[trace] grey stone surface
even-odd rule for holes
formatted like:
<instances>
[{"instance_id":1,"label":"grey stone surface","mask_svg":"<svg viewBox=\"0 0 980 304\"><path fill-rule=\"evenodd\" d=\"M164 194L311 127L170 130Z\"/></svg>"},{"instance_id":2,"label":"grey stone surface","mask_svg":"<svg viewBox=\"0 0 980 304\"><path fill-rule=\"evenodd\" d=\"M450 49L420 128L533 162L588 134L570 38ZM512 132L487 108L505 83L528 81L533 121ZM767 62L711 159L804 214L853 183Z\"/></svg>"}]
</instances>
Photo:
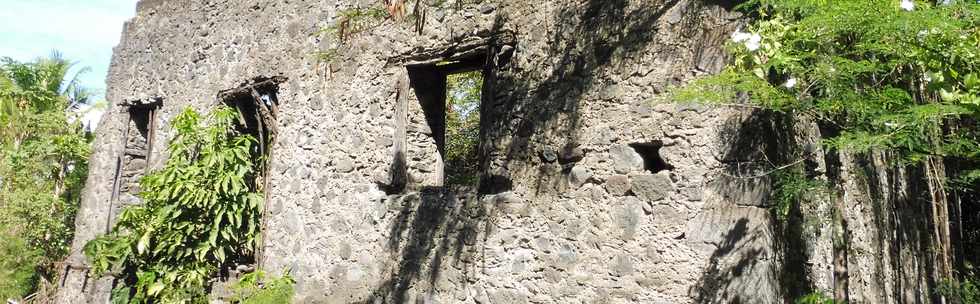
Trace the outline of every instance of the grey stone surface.
<instances>
[{"instance_id":1,"label":"grey stone surface","mask_svg":"<svg viewBox=\"0 0 980 304\"><path fill-rule=\"evenodd\" d=\"M630 177L632 190L639 198L649 201L659 201L667 198L669 193L673 192L674 188L673 183L666 174L660 173L662 174L646 174L634 175Z\"/></svg>"},{"instance_id":2,"label":"grey stone surface","mask_svg":"<svg viewBox=\"0 0 980 304\"><path fill-rule=\"evenodd\" d=\"M628 145L616 144L609 147L610 158L614 165L614 169L618 173L624 174L643 170L644 162L643 157Z\"/></svg>"},{"instance_id":3,"label":"grey stone surface","mask_svg":"<svg viewBox=\"0 0 980 304\"><path fill-rule=\"evenodd\" d=\"M571 169L569 176L569 180L570 184L576 188L580 187L591 179L594 173L588 168L581 166L576 166Z\"/></svg>"},{"instance_id":4,"label":"grey stone surface","mask_svg":"<svg viewBox=\"0 0 980 304\"><path fill-rule=\"evenodd\" d=\"M696 76L719 71L726 61L722 45L743 22L740 15L708 1L687 0L446 2L452 6L428 8L421 35L410 25L386 21L353 37L331 62L319 62L311 54L337 44L334 36L316 33L346 9L371 5L378 1L229 1L141 0L136 17L126 25L109 70L107 98L113 106L98 129L69 262L76 267L68 270L56 303L105 303L113 280L88 278L81 247L104 231L120 209L110 203L116 159L124 150L126 118L118 102L151 96L163 98L149 167L160 168L167 156L165 144L173 135L168 123L185 106L205 112L214 107L218 91L236 88L258 76L289 78L279 86L278 135L272 147L261 265L269 273L292 267L297 281L296 303L789 303L779 271L794 265L819 291L830 292L834 286L833 212L828 199L803 206L807 254L780 252L776 243L792 239L776 233L767 203L768 182L724 178L739 162L767 160L758 153L741 152L762 147L775 128L750 129L762 120L755 111L654 102L667 98L666 89ZM922 218L908 212L878 217L871 210L907 210L908 185L878 176L879 190L859 181L842 185L842 212L853 251L848 257L850 299L860 303L926 302L933 293L920 278L928 277L925 270L896 263L928 257L914 240L896 239L891 229L897 227L914 235ZM409 63L443 61L466 49L491 56L492 87L484 98L482 143L486 166L480 177L494 182L491 195L469 187L444 187L441 156L419 96L427 94L423 83L405 67ZM644 174L643 160L628 143L664 142L661 154L674 168L657 174ZM857 160L844 156L843 180L858 175ZM799 137L817 143L818 128L801 123ZM787 260L787 256L807 256L803 264ZM874 164L882 168L888 160L876 158ZM905 178L910 172L891 172Z\"/></svg>"},{"instance_id":5,"label":"grey stone surface","mask_svg":"<svg viewBox=\"0 0 980 304\"><path fill-rule=\"evenodd\" d=\"M605 187L606 191L613 195L621 196L627 194L631 190L631 186L630 181L628 176L620 174L616 174L618 175L613 175L607 178L605 182Z\"/></svg>"}]
</instances>

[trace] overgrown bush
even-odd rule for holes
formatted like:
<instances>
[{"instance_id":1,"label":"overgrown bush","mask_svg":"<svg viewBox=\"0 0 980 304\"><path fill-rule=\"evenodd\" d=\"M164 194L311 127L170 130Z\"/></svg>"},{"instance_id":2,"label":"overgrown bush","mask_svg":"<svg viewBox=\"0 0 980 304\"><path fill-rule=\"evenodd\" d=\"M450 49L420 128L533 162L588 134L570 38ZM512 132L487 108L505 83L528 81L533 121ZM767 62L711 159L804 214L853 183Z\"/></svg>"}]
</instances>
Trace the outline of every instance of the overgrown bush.
<instances>
[{"instance_id":1,"label":"overgrown bush","mask_svg":"<svg viewBox=\"0 0 980 304\"><path fill-rule=\"evenodd\" d=\"M143 204L124 208L111 232L90 242L85 247L85 253L90 258L95 274L115 273L127 283L122 289L114 292L114 301L134 303L195 303L205 301L206 288L209 281L221 267L239 263L251 263L259 235L259 223L263 199L254 190L254 161L250 153L256 142L251 136L235 133L234 123L237 113L228 108L221 108L214 111L206 125L202 123L199 114L190 109L183 111L172 121L176 134L169 146L170 157L164 168L148 175L141 180Z\"/></svg>"},{"instance_id":2,"label":"overgrown bush","mask_svg":"<svg viewBox=\"0 0 980 304\"><path fill-rule=\"evenodd\" d=\"M814 292L795 300L794 303L797 304L837 304L838 302L822 293L818 292Z\"/></svg>"},{"instance_id":3,"label":"overgrown bush","mask_svg":"<svg viewBox=\"0 0 980 304\"><path fill-rule=\"evenodd\" d=\"M289 275L288 271L278 278L267 278L266 273L260 270L255 272L244 275L234 287L236 296L232 301L233 303L248 304L290 304L294 291L295 280Z\"/></svg>"},{"instance_id":4,"label":"overgrown bush","mask_svg":"<svg viewBox=\"0 0 980 304\"><path fill-rule=\"evenodd\" d=\"M38 251L30 248L22 239L0 232L0 256L5 257L0 259L0 299L18 298L30 293L33 289L37 279L35 269L40 256Z\"/></svg>"},{"instance_id":5,"label":"overgrown bush","mask_svg":"<svg viewBox=\"0 0 980 304\"><path fill-rule=\"evenodd\" d=\"M980 304L980 281L974 276L969 276L959 282L953 281L947 281L940 285L939 289L939 293L955 303L966 304Z\"/></svg>"},{"instance_id":6,"label":"overgrown bush","mask_svg":"<svg viewBox=\"0 0 980 304\"><path fill-rule=\"evenodd\" d=\"M56 53L49 57L25 63L6 58L0 59L0 252L0 301L24 297L45 286L51 286L61 268L57 265L67 254L74 231L74 219L87 171L87 160L90 150L90 137L83 128L74 107L89 102L87 92L66 72L74 65Z\"/></svg>"}]
</instances>

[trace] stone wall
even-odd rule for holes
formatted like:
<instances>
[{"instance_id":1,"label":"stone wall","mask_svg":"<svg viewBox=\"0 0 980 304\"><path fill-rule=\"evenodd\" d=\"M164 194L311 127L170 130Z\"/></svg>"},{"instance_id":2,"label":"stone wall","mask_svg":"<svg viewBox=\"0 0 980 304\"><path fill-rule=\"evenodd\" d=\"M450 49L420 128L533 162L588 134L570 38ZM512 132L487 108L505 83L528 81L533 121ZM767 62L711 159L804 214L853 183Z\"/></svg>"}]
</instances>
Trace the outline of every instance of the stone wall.
<instances>
[{"instance_id":1,"label":"stone wall","mask_svg":"<svg viewBox=\"0 0 980 304\"><path fill-rule=\"evenodd\" d=\"M297 303L713 303L722 302L779 303L813 287L830 294L841 274L835 272L830 202L817 202L798 212L813 225L787 230L772 217L768 179L740 177L742 163L757 164L770 156L790 160L784 145L812 144L820 137L816 127L808 125L782 133L772 119L753 110L670 104L664 97L667 89L695 76L719 71L725 62L722 45L742 21L721 1L683 0L569 0L484 2L428 8L420 34L410 22L386 21L354 37L328 62L319 61L313 54L337 46L337 38L317 32L334 22L342 9L372 5L377 1L322 1L141 0L136 18L127 24L110 69L108 99L115 105L100 126L68 271L58 298L63 303L104 303L113 279L88 278L81 246L107 228L118 208L111 206L116 160L123 151L123 129L129 121L120 102L161 98L149 167L162 166L171 120L185 106L204 111L219 105L218 92L237 88L258 77L285 76L279 87L278 135L271 148L265 239L260 265L271 273L290 268L297 281ZM441 187L441 157L421 100L432 93L430 81L413 71L436 62L479 58L486 78L481 120L482 175L479 189ZM859 184L844 187L855 243L875 249L856 253L848 265L856 274L849 281L857 302L875 302L908 291L904 298L925 297L929 289L908 289L908 285L875 285L894 268L874 259L892 241L883 222L852 224L866 217ZM659 156L667 165L652 169L646 162ZM810 160L826 172L822 151ZM915 269L898 281L911 282ZM903 249L902 254L918 256L920 251Z\"/></svg>"}]
</instances>

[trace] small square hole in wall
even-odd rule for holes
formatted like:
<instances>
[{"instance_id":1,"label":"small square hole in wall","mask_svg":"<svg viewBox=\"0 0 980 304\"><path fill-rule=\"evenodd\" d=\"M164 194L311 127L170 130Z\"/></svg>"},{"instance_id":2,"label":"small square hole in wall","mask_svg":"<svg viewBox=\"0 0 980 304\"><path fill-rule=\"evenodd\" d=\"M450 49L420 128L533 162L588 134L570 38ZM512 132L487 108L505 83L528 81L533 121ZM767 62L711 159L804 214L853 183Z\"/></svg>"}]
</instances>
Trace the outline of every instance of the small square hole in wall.
<instances>
[{"instance_id":1,"label":"small square hole in wall","mask_svg":"<svg viewBox=\"0 0 980 304\"><path fill-rule=\"evenodd\" d=\"M443 165L439 170L441 178L441 186L477 186L482 161L479 150L481 138L481 108L484 92L486 56L481 54L463 59L432 64L407 66L411 83L421 106Z\"/></svg>"},{"instance_id":2,"label":"small square hole in wall","mask_svg":"<svg viewBox=\"0 0 980 304\"><path fill-rule=\"evenodd\" d=\"M644 164L644 169L652 173L657 173L666 170L671 170L674 168L664 160L660 154L660 150L664 145L660 142L650 142L648 143L635 143L628 145L632 148L642 157Z\"/></svg>"}]
</instances>

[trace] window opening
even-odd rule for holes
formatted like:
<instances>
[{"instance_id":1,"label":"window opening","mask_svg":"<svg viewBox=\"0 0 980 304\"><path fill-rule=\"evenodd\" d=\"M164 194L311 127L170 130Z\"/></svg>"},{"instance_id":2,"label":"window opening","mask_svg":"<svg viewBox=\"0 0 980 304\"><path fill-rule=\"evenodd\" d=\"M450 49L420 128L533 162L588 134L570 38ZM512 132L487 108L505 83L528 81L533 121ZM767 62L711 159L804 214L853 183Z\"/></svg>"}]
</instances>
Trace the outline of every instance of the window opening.
<instances>
[{"instance_id":1,"label":"window opening","mask_svg":"<svg viewBox=\"0 0 980 304\"><path fill-rule=\"evenodd\" d=\"M667 163L660 155L660 150L663 146L663 144L659 142L652 142L648 143L635 143L628 145L632 148L641 156L644 162L644 169L652 173L657 173L666 170L672 170L674 167Z\"/></svg>"},{"instance_id":2,"label":"window opening","mask_svg":"<svg viewBox=\"0 0 980 304\"><path fill-rule=\"evenodd\" d=\"M234 128L237 133L251 135L257 142L250 151L250 156L256 161L254 170L255 174L249 183L252 190L262 193L268 202L268 191L269 187L268 168L272 156L271 148L278 134L277 123L279 101L278 96L279 84L286 82L286 77L279 77L265 78L261 77L254 79L252 83L239 88L221 92L217 95L223 103L238 112L238 122ZM252 258L262 267L262 261L264 244L259 244ZM260 219L260 234L265 232L267 215L263 213ZM262 208L264 212L268 212L268 208Z\"/></svg>"},{"instance_id":3,"label":"window opening","mask_svg":"<svg viewBox=\"0 0 980 304\"><path fill-rule=\"evenodd\" d=\"M480 160L478 150L480 138L480 112L481 96L483 85L483 74L479 70L447 75L446 103L445 164L445 176L447 184L454 185L475 185L478 181Z\"/></svg>"},{"instance_id":4,"label":"window opening","mask_svg":"<svg viewBox=\"0 0 980 304\"><path fill-rule=\"evenodd\" d=\"M481 55L454 61L408 67L412 85L420 102L433 138L442 160L441 177L441 186L463 186L476 187L479 181L481 162L480 142L481 132L481 106L484 93L484 68L486 64L486 57Z\"/></svg>"},{"instance_id":5,"label":"window opening","mask_svg":"<svg viewBox=\"0 0 980 304\"><path fill-rule=\"evenodd\" d=\"M258 78L252 84L219 93L219 97L225 104L238 112L238 122L235 127L238 134L249 134L259 143L252 148L251 157L257 159L255 171L257 175L251 183L255 190L264 193L267 188L267 175L271 145L278 133L277 126L278 104L278 84L285 81L285 78L276 77L272 78Z\"/></svg>"},{"instance_id":6,"label":"window opening","mask_svg":"<svg viewBox=\"0 0 980 304\"><path fill-rule=\"evenodd\" d=\"M127 115L126 126L123 132L123 146L122 153L117 157L115 174L113 180L113 187L109 205L110 214L107 218L106 233L111 227L113 210L122 197L126 198L120 202L124 205L130 205L139 203L139 199L136 195L140 192L139 183L140 179L148 172L152 155L156 128L156 113L161 104L162 100L158 98L145 101L132 101L121 104L124 108Z\"/></svg>"}]
</instances>

